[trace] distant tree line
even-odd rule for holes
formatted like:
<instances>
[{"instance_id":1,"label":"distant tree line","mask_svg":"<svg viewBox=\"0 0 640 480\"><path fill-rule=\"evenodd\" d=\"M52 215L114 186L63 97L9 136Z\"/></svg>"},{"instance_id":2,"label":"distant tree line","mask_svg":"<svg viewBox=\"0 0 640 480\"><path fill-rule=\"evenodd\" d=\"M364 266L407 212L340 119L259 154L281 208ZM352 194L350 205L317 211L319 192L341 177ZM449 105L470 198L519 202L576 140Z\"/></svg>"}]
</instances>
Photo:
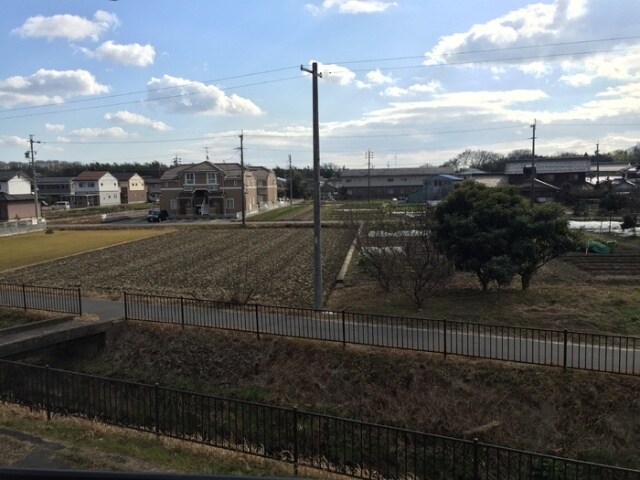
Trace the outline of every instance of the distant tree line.
<instances>
[{"instance_id":1,"label":"distant tree line","mask_svg":"<svg viewBox=\"0 0 640 480\"><path fill-rule=\"evenodd\" d=\"M467 149L457 155L443 164L442 166L448 166L457 169L474 168L493 173L503 173L506 163L513 161L527 160L531 158L531 151L527 149L520 149L512 151L506 155L486 150L477 150ZM599 154L599 161L603 163L628 163L632 165L640 165L640 142L633 147L626 149L620 149L607 153ZM564 152L553 157L555 158L578 157L586 155L586 153ZM543 159L548 157L536 155L537 158Z\"/></svg>"},{"instance_id":2,"label":"distant tree line","mask_svg":"<svg viewBox=\"0 0 640 480\"><path fill-rule=\"evenodd\" d=\"M74 177L86 170L93 171L126 172L135 172L142 176L160 177L169 167L157 161L142 163L135 162L115 163L108 162L104 163L98 162L85 163L54 160L37 160L35 165L38 176L47 177ZM27 172L31 172L32 168L29 160L24 162L0 162L0 170L21 170Z\"/></svg>"}]
</instances>

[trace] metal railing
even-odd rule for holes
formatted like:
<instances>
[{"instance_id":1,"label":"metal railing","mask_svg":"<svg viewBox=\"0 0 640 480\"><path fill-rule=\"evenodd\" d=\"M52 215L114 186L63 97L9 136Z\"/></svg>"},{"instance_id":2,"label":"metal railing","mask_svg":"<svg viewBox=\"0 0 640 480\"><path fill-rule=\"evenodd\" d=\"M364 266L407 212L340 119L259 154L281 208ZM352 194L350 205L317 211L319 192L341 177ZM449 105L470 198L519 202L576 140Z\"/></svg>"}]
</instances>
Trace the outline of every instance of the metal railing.
<instances>
[{"instance_id":1,"label":"metal railing","mask_svg":"<svg viewBox=\"0 0 640 480\"><path fill-rule=\"evenodd\" d=\"M632 375L640 375L640 337L612 335L537 328L493 325L437 319L402 317L342 311L318 310L256 304L238 304L181 297L159 296L135 293L125 293L125 315L127 319L250 332L257 335L266 334L352 344L412 350L530 364Z\"/></svg>"},{"instance_id":2,"label":"metal railing","mask_svg":"<svg viewBox=\"0 0 640 480\"><path fill-rule=\"evenodd\" d=\"M80 288L68 288L37 286L32 285L0 283L0 306L17 308L39 310L73 314L82 315L82 310L81 293Z\"/></svg>"},{"instance_id":3,"label":"metal railing","mask_svg":"<svg viewBox=\"0 0 640 480\"><path fill-rule=\"evenodd\" d=\"M282 461L292 464L296 475L299 465L359 478L476 479L611 479L639 480L640 471L596 464L486 444L475 440L464 440L292 409L224 398L150 385L111 379L7 361L0 361L0 400L45 410L49 418L56 413L94 419L106 423Z\"/></svg>"}]
</instances>

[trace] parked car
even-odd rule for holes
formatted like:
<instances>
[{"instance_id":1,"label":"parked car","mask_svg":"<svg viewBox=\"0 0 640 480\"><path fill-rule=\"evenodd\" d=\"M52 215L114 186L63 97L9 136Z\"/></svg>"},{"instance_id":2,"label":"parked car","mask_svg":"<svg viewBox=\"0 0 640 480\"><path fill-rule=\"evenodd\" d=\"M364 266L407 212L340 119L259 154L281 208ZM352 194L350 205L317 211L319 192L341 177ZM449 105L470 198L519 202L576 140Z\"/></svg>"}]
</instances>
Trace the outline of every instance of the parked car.
<instances>
[{"instance_id":1,"label":"parked car","mask_svg":"<svg viewBox=\"0 0 640 480\"><path fill-rule=\"evenodd\" d=\"M152 209L148 211L147 220L149 222L159 222L164 221L168 219L168 212L165 210L156 209Z\"/></svg>"},{"instance_id":2,"label":"parked car","mask_svg":"<svg viewBox=\"0 0 640 480\"><path fill-rule=\"evenodd\" d=\"M67 201L58 201L54 203L51 208L55 210L65 210L70 209L70 203Z\"/></svg>"}]
</instances>

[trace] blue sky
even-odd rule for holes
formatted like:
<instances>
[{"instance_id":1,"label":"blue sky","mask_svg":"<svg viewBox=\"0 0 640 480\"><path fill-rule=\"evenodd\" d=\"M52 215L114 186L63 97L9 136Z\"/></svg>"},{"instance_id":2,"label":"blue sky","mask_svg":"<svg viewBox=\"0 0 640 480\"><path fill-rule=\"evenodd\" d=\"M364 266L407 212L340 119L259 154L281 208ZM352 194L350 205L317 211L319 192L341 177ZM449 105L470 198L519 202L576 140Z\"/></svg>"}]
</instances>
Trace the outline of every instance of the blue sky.
<instances>
[{"instance_id":1,"label":"blue sky","mask_svg":"<svg viewBox=\"0 0 640 480\"><path fill-rule=\"evenodd\" d=\"M22 161L30 133L39 141L37 158L87 162L170 162L176 155L185 163L204 160L207 151L211 161L238 161L239 134L244 131L245 159L250 165L287 165L289 155L298 167L311 166L311 80L299 67L317 61L324 76L319 81L322 162L354 168L366 167L365 150L373 151L373 167L439 165L467 148L504 152L531 147L532 121L537 120L536 152L545 156L563 152L593 153L598 141L602 152L629 148L640 141L640 32L636 31L640 8L638 0L459 0L452 2L429 0L84 0L3 0L0 25L0 161Z\"/></svg>"}]
</instances>

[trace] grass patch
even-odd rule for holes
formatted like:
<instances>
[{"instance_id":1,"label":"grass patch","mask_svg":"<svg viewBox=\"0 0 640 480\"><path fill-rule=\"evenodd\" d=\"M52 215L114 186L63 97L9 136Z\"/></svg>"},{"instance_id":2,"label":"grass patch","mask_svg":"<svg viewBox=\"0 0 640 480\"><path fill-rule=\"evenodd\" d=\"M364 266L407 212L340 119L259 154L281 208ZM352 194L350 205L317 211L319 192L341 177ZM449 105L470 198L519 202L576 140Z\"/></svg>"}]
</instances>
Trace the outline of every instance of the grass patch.
<instances>
[{"instance_id":1,"label":"grass patch","mask_svg":"<svg viewBox=\"0 0 640 480\"><path fill-rule=\"evenodd\" d=\"M46 234L42 231L23 235L0 237L0 250L11 254L0 256L0 271L25 266L44 261L53 260L61 257L122 243L151 237L165 232L154 231L156 229L132 229L128 230L92 230L74 231L70 230L56 231L52 234Z\"/></svg>"},{"instance_id":2,"label":"grass patch","mask_svg":"<svg viewBox=\"0 0 640 480\"><path fill-rule=\"evenodd\" d=\"M77 469L101 470L182 472L188 474L250 476L292 476L292 466L277 462L196 444L110 426L87 420L54 416L51 421L47 421L44 414L11 405L0 405L0 426L50 441L61 443L65 447L55 453L57 458ZM33 449L24 438L19 442L3 442L3 453L0 457L0 465L10 466L13 461L18 461L22 453L27 453Z\"/></svg>"},{"instance_id":3,"label":"grass patch","mask_svg":"<svg viewBox=\"0 0 640 480\"><path fill-rule=\"evenodd\" d=\"M53 314L42 312L36 312L30 311L26 312L20 309L0 308L0 329L7 328L43 320L56 316Z\"/></svg>"},{"instance_id":4,"label":"grass patch","mask_svg":"<svg viewBox=\"0 0 640 480\"><path fill-rule=\"evenodd\" d=\"M288 221L297 219L301 214L305 214L312 207L308 204L302 203L291 205L271 210L250 217L246 220L252 222L269 221Z\"/></svg>"},{"instance_id":5,"label":"grass patch","mask_svg":"<svg viewBox=\"0 0 640 480\"><path fill-rule=\"evenodd\" d=\"M624 376L473 360L412 352L335 345L265 336L259 341L252 335L228 333L205 329L150 325L132 322L114 340L99 358L74 363L68 360L59 367L140 382L172 387L179 371L182 385L195 386L199 392L289 407L296 404L299 409L461 438L476 436L483 442L591 461L607 459L607 463L639 469L640 430L636 429L640 406L637 378ZM483 431L480 427L496 423L496 428ZM61 362L52 358L49 363Z\"/></svg>"}]
</instances>

